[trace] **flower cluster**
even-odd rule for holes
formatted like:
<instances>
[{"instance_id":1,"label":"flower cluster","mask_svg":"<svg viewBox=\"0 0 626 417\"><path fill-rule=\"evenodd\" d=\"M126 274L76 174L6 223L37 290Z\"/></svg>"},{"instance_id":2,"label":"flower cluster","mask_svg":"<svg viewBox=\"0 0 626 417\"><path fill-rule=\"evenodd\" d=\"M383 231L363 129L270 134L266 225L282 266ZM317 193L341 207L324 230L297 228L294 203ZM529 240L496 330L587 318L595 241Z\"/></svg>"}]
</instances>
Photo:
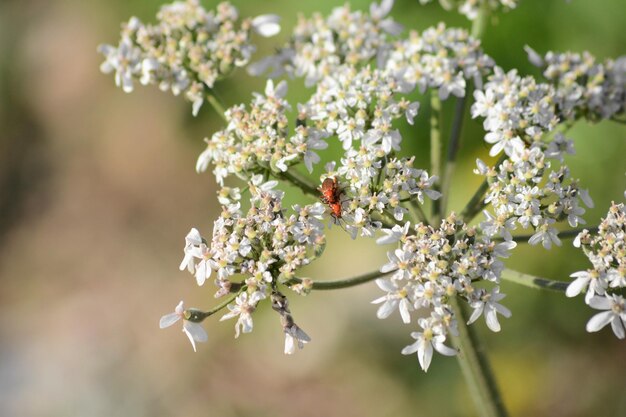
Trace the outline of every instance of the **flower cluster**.
<instances>
[{"instance_id":1,"label":"flower cluster","mask_svg":"<svg viewBox=\"0 0 626 417\"><path fill-rule=\"evenodd\" d=\"M623 203L619 204L613 203L606 217L602 221L595 235L586 230L580 233L574 242L575 247L581 247L592 265L589 270L576 272L570 275L576 279L568 286L566 293L567 297L574 297L585 291L585 302L594 309L605 310L591 318L587 324L587 331L592 332L598 331L610 323L614 334L621 339L626 338L626 303L624 297L617 293L626 287L626 209Z\"/></svg>"},{"instance_id":2,"label":"flower cluster","mask_svg":"<svg viewBox=\"0 0 626 417\"><path fill-rule=\"evenodd\" d=\"M247 333L253 330L252 314L260 301L266 298L279 282L284 283L293 278L296 270L308 264L323 251L325 245L324 226L322 221L325 210L321 203L305 206L293 206L294 213L288 216L282 206L283 192L272 189L277 185L276 181L263 182L262 176L258 175L253 177L248 185L251 206L246 215L242 213L240 201L241 194L238 189L223 189L220 193L220 201L224 204L221 216L214 223L213 236L209 245L195 228L187 234L184 251L185 255L180 266L181 270L187 269L195 275L198 285L203 285L215 270L216 298L232 292L238 292L234 305L228 305L229 311L221 320L238 317L235 327L237 338L241 332ZM291 320L284 328L291 347L295 338L306 342L302 332ZM281 320L290 315L285 301L281 312ZM240 282L233 282L234 275L241 275L246 278Z\"/></svg>"},{"instance_id":3,"label":"flower cluster","mask_svg":"<svg viewBox=\"0 0 626 417\"><path fill-rule=\"evenodd\" d=\"M233 106L225 114L228 124L226 128L213 134L210 139L205 139L208 145L206 150L199 156L196 168L198 172L205 171L211 161L215 165L214 172L217 181L221 184L227 175L234 174L242 178L247 179L260 170L270 170L275 173L285 172L289 166L303 161L310 172L314 163L318 162L321 158L313 151L326 148L328 144L324 141L325 133L320 130L299 125L291 135L288 120L288 111L292 108L284 98L288 86L284 80L275 87L272 80L268 80L264 95L256 93L248 111L243 105Z\"/></svg>"},{"instance_id":4,"label":"flower cluster","mask_svg":"<svg viewBox=\"0 0 626 417\"><path fill-rule=\"evenodd\" d=\"M327 19L316 13L310 20L300 16L289 43L276 54L250 66L249 71L256 75L263 73L269 68L274 68L273 76L280 75L283 71L299 77L304 77L307 85L311 86L325 76L332 74L335 68L343 64L354 65L365 63L375 59L383 53L388 41L389 35L397 35L402 31L402 27L387 16L393 6L394 0L382 0L380 5L375 3L371 5L369 14L358 11L351 12L349 5L335 8Z\"/></svg>"},{"instance_id":5,"label":"flower cluster","mask_svg":"<svg viewBox=\"0 0 626 417\"><path fill-rule=\"evenodd\" d=\"M486 218L481 227L493 235L498 235L508 240L512 238L510 231L520 225L525 229L532 226L535 232L529 240L531 244L540 244L549 249L553 244L560 245L555 224L566 219L572 228L585 223L581 216L586 212L580 205L581 200L587 207L593 207L593 203L587 191L578 188L578 181L570 179L570 169L563 164L557 169L552 169L551 158L563 162L563 154L574 153L573 144L560 132L550 134L561 120L555 103L556 93L554 86L537 82L531 77L520 77L515 70L505 73L497 66L483 91L474 91L475 102L472 107L472 117L485 117L483 124L486 131L485 142L492 144L490 155L495 156L504 151L506 156L497 167L489 167L478 159L478 168L475 172L488 178L489 188L484 202L494 207L495 215L485 211Z\"/></svg>"},{"instance_id":6,"label":"flower cluster","mask_svg":"<svg viewBox=\"0 0 626 417\"><path fill-rule=\"evenodd\" d=\"M145 25L133 16L123 27L119 46L101 45L98 50L107 58L100 68L105 73L115 72L115 82L126 92L133 91L133 81L138 80L142 85L155 84L163 91L170 91L176 95L183 93L187 99L193 103L193 115L197 114L204 101L207 91L213 87L216 81L232 71L236 67L246 66L255 47L250 43L250 35L253 30L264 36L272 36L280 30L277 15L264 15L251 19L245 19L238 24L238 13L235 7L226 2L219 4L215 12L205 10L197 0L187 0L163 6L157 16L158 25Z\"/></svg>"},{"instance_id":7,"label":"flower cluster","mask_svg":"<svg viewBox=\"0 0 626 417\"><path fill-rule=\"evenodd\" d=\"M274 54L248 67L250 73L259 74L273 68L272 78L285 73L302 79L313 90L309 99L294 107L286 100L287 82L268 80L263 94L255 92L251 103L232 106L224 114L226 126L211 136L195 167L201 173L211 165L220 189L217 196L222 208L209 242L194 228L187 235L180 269L189 271L200 286L213 276L217 290L214 297L226 300L210 312L184 308L182 301L159 322L162 329L182 320L183 330L193 345L208 340L200 321L224 308L229 309L220 320L236 319L235 336L253 331L253 314L261 303L268 303L279 316L285 339L284 353L291 354L312 340L294 321L283 288L302 294L324 286L296 277L296 272L322 254L325 245L324 220L330 218L352 236L378 237L378 244L396 244L376 283L385 294L375 300L378 318L388 318L396 309L404 323L416 323L420 327L410 335L416 341L402 349L403 354L416 353L422 370L428 370L434 351L451 356L458 352L447 345L460 326L457 302L466 302L472 309L468 325L482 317L491 331L500 332L499 315L510 318L511 312L499 302L505 297L499 287L504 259L515 246L512 230L533 228L529 244L561 245L556 227L561 221L577 228L592 201L564 163L564 155L574 153L573 144L558 127L582 118L620 120L626 106L626 57L599 63L589 54L539 54L527 47L530 60L542 69L546 83L498 67L466 30L448 28L443 24L400 38L402 27L388 16L395 0L371 4L369 13L338 7L328 16L300 17L289 42ZM227 2L208 12L195 0L186 0L161 7L156 25L146 25L134 17L122 27L120 44L99 46L106 59L101 71L115 74L115 83L129 93L135 83L152 84L190 100L195 116L206 99L219 108L212 87L236 68L248 65L254 50L251 32L270 37L279 31L278 16L266 15L240 20L236 9ZM431 89L433 121L438 120L437 99L473 97L472 118L482 118L491 157L501 156L492 168L478 159L476 173L487 178L486 188L480 188L460 220L454 213L442 220L444 204L433 204L435 223L422 209L425 199L437 200L447 188L448 171L440 189L436 177L414 166L415 156L402 156L400 124L413 124L421 104L408 96L417 91L422 94ZM573 297L586 290L585 303L602 311L588 322L587 331L598 331L610 322L617 338L626 338L626 300L617 292L626 287L626 212L623 204L614 204L595 235L585 230L574 243L583 249L594 268L574 273L566 295ZM298 165L304 165L310 174L321 159L320 153L335 139L342 145L343 155L325 165L321 188L297 174ZM454 7L473 20L482 8L515 8L517 0L439 0L445 7ZM324 202L285 209L277 180L289 181ZM245 190L223 185L233 175L246 182ZM468 224L484 205L486 218L475 227ZM433 151L441 131L439 123L432 122ZM443 173L435 151L432 174ZM460 132L461 117L456 117L453 132ZM407 222L409 213L417 224ZM249 204L241 201L248 192ZM458 140L448 148L455 151Z\"/></svg>"},{"instance_id":8,"label":"flower cluster","mask_svg":"<svg viewBox=\"0 0 626 417\"><path fill-rule=\"evenodd\" d=\"M494 64L493 60L480 49L480 42L470 37L468 32L462 29L448 29L441 22L438 26L427 29L422 33L411 31L408 38L396 41L390 48L386 62L385 67L401 77L403 81L419 88L422 93L427 89L437 89L441 99L446 99L451 94L457 97L464 97L466 88L466 80L473 80L476 86L482 86L482 78L491 71Z\"/></svg>"},{"instance_id":9,"label":"flower cluster","mask_svg":"<svg viewBox=\"0 0 626 417\"><path fill-rule=\"evenodd\" d=\"M626 105L626 56L616 60L608 59L601 63L597 62L595 57L586 51L581 54L568 52L564 53L549 52L543 57L527 46L526 50L530 61L535 65L542 68L544 77L555 85L556 91L555 101L563 118L574 119L585 117L594 121L611 118L624 112Z\"/></svg>"},{"instance_id":10,"label":"flower cluster","mask_svg":"<svg viewBox=\"0 0 626 417\"><path fill-rule=\"evenodd\" d=\"M473 118L484 117L483 125L486 132L485 141L493 145L489 155L494 156L503 151L510 157L524 149L527 143L531 144L540 141L545 133L554 129L559 122L554 103L555 99L555 92L553 87L547 84L537 83L531 76L521 78L514 69L506 73L499 67L495 67L494 72L490 77L483 90L475 90L474 95L475 101L471 109Z\"/></svg>"},{"instance_id":11,"label":"flower cluster","mask_svg":"<svg viewBox=\"0 0 626 417\"><path fill-rule=\"evenodd\" d=\"M495 215L485 210L486 220L481 223L481 228L493 236L500 236L507 240L511 239L511 233L519 224L525 229L531 226L535 232L529 239L530 244L541 244L548 250L553 243L560 247L561 243L557 235L556 223L566 219L572 228L585 223L581 216L585 213L585 209L580 206L580 200L588 207L593 207L593 203L586 190L579 189L577 181L570 179L570 171L565 165L556 170L550 170L551 164L546 155L538 146L531 149L523 149L511 159L507 159L495 169L487 167L482 161L478 160L478 168L475 172L488 178L489 182L489 189L484 201L493 208ZM546 176L548 181L543 181Z\"/></svg>"},{"instance_id":12,"label":"flower cluster","mask_svg":"<svg viewBox=\"0 0 626 417\"><path fill-rule=\"evenodd\" d=\"M414 87L398 80L389 71L373 70L368 66L358 70L353 66L340 66L330 75L325 77L318 83L316 91L306 104L299 106L299 118L305 122L310 119L316 128L323 131L329 136L337 136L342 143L345 151L353 147L353 141L361 141L361 145L367 147L368 152L382 156L399 150L401 138L399 131L391 126L394 120L405 117L411 125L419 109L419 102L410 102L403 98L398 100L396 95L410 92Z\"/></svg>"},{"instance_id":13,"label":"flower cluster","mask_svg":"<svg viewBox=\"0 0 626 417\"><path fill-rule=\"evenodd\" d=\"M273 283L292 278L295 271L305 265L322 252L325 244L324 227L322 222L325 209L321 203L304 206L294 206L295 213L287 216L282 207L283 192L272 189L277 185L276 181L261 183L264 179L260 175L254 177L248 185L251 196L251 206L246 215L242 213L240 201L225 205L219 218L215 221L212 239L208 246L194 228L186 238L185 257L181 265L181 270L186 268L195 275L200 286L209 278L212 271L217 271L216 283L220 289L215 296L221 296L233 286L229 278L238 273L257 282Z\"/></svg>"},{"instance_id":14,"label":"flower cluster","mask_svg":"<svg viewBox=\"0 0 626 417\"><path fill-rule=\"evenodd\" d=\"M437 178L429 175L426 171L413 167L414 158L402 158L378 159L363 146L359 150L351 149L346 152L340 166L336 168L333 162L327 165L327 176L341 179L340 183L342 194L343 219L347 222L345 227L354 239L359 232L363 236L374 237L374 231L380 228L383 223L379 220L389 215L396 221L402 221L407 210L401 203L410 200L424 203L425 197L435 200L440 197L440 193L432 188Z\"/></svg>"},{"instance_id":15,"label":"flower cluster","mask_svg":"<svg viewBox=\"0 0 626 417\"><path fill-rule=\"evenodd\" d=\"M475 228L469 227L452 214L442 221L439 229L419 223L412 228L408 223L385 230L385 235L377 242L386 244L400 241L400 248L388 253L389 262L380 269L382 273L394 272L389 278L377 279L377 284L386 294L372 302L381 304L377 314L379 318L386 318L397 309L405 323L411 323L413 311L423 316L425 311L428 316L418 319L422 331L411 334L417 341L403 350L403 354L417 353L422 370L428 369L434 349L443 354L454 354L455 352L443 344L449 335L457 335L456 320L450 300L458 296L464 298L474 310L469 322L473 322L483 314L490 329L497 332L500 328L496 313L509 317L511 313L498 302L505 296L499 293L498 285L503 265L499 258L507 258L509 250L515 247L515 242L492 242L488 236L479 234ZM475 287L476 281L489 281L493 286L490 291Z\"/></svg>"},{"instance_id":16,"label":"flower cluster","mask_svg":"<svg viewBox=\"0 0 626 417\"><path fill-rule=\"evenodd\" d=\"M506 11L513 9L516 7L519 0L439 0L440 3L445 9L449 10L453 8L457 9L459 13L465 15L468 19L473 20L477 18L480 8L484 6L492 10L496 10L500 7ZM432 2L432 0L419 0L421 4L426 4Z\"/></svg>"}]
</instances>

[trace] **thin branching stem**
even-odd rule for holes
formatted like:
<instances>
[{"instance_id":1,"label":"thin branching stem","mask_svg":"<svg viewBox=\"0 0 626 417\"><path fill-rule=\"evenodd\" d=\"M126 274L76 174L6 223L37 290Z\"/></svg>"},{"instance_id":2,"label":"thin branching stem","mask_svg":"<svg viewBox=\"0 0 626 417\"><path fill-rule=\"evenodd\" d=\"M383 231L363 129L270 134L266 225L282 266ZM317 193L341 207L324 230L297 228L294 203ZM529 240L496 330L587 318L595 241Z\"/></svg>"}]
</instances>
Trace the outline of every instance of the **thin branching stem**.
<instances>
[{"instance_id":1,"label":"thin branching stem","mask_svg":"<svg viewBox=\"0 0 626 417\"><path fill-rule=\"evenodd\" d=\"M461 217L464 222L468 223L485 207L484 198L485 194L489 188L489 183L488 179L485 179L482 184L481 184L465 207L461 212ZM495 165L494 169L496 169L507 159L507 155L503 154L499 159Z\"/></svg>"},{"instance_id":2,"label":"thin branching stem","mask_svg":"<svg viewBox=\"0 0 626 417\"><path fill-rule=\"evenodd\" d=\"M375 279L384 277L391 274L396 271L384 273L377 270L357 276L345 279L330 281L313 281L311 288L314 290L331 290L347 288L355 286L375 280ZM304 279L295 277L286 282L285 284L289 285L302 283Z\"/></svg>"},{"instance_id":3,"label":"thin branching stem","mask_svg":"<svg viewBox=\"0 0 626 417\"><path fill-rule=\"evenodd\" d=\"M433 189L438 191L442 188L440 184L441 178L441 157L442 153L441 128L442 117L441 102L437 90L432 90L431 93L430 104L431 108L430 121L430 149L431 171L431 175L435 176L439 179L437 183L433 185ZM438 223L442 213L440 200L433 200L432 209L434 224Z\"/></svg>"},{"instance_id":4,"label":"thin branching stem","mask_svg":"<svg viewBox=\"0 0 626 417\"><path fill-rule=\"evenodd\" d=\"M568 230L559 232L557 235L560 239L574 238L585 229L591 233L595 233L598 231L598 227L588 227L590 228L576 229ZM518 235L516 236L512 236L512 241L520 243L528 243L528 241L533 235ZM504 241L504 238L495 238L494 241Z\"/></svg>"},{"instance_id":5,"label":"thin branching stem","mask_svg":"<svg viewBox=\"0 0 626 417\"><path fill-rule=\"evenodd\" d=\"M186 319L190 321L196 322L200 322L212 315L222 310L229 304L233 302L240 292L237 293L226 298L223 302L211 309L207 311L198 310L193 308L185 310Z\"/></svg>"},{"instance_id":6,"label":"thin branching stem","mask_svg":"<svg viewBox=\"0 0 626 417\"><path fill-rule=\"evenodd\" d=\"M302 190L305 193L317 198L320 196L320 192L318 188L314 183L294 169L291 169L276 175L280 179L286 180Z\"/></svg>"},{"instance_id":7,"label":"thin branching stem","mask_svg":"<svg viewBox=\"0 0 626 417\"><path fill-rule=\"evenodd\" d=\"M482 345L473 328L467 325L468 316L458 297L451 297L450 303L454 310L457 319L458 335L452 339L459 352L457 357L470 393L480 417L505 417L507 413L503 404L496 381L493 375L487 358L483 351ZM482 209L484 196L490 184L485 180L462 212L462 219L467 223ZM480 38L485 30L488 20L489 5L487 0L481 0L478 15L474 21L471 33L474 38ZM438 217L443 217L444 213L439 212ZM440 211L443 205L439 205Z\"/></svg>"},{"instance_id":8,"label":"thin branching stem","mask_svg":"<svg viewBox=\"0 0 626 417\"><path fill-rule=\"evenodd\" d=\"M415 213L423 224L428 225L430 224L428 217L424 211L423 210L419 202L415 199L410 201Z\"/></svg>"},{"instance_id":9,"label":"thin branching stem","mask_svg":"<svg viewBox=\"0 0 626 417\"><path fill-rule=\"evenodd\" d=\"M507 416L495 379L485 353L473 327L466 324L469 317L458 297L452 297L450 301L457 319L458 336L453 337L453 343L459 351L457 357L467 384L468 388L481 417L503 417Z\"/></svg>"},{"instance_id":10,"label":"thin branching stem","mask_svg":"<svg viewBox=\"0 0 626 417\"><path fill-rule=\"evenodd\" d=\"M226 112L224 104L215 91L211 89L206 97L209 103L220 116L224 122L228 123L228 120L225 114Z\"/></svg>"},{"instance_id":11,"label":"thin branching stem","mask_svg":"<svg viewBox=\"0 0 626 417\"><path fill-rule=\"evenodd\" d=\"M502 272L501 279L531 288L543 290L549 290L563 293L565 292L569 284L568 282L557 281L535 276L530 274L524 273L509 269L506 269Z\"/></svg>"},{"instance_id":12,"label":"thin branching stem","mask_svg":"<svg viewBox=\"0 0 626 417\"><path fill-rule=\"evenodd\" d=\"M450 182L456 166L456 158L460 145L460 140L465 110L466 96L457 99L455 107L455 114L453 122L447 154L445 170L441 183L441 190L442 194L440 203L442 213L446 213L449 197Z\"/></svg>"}]
</instances>

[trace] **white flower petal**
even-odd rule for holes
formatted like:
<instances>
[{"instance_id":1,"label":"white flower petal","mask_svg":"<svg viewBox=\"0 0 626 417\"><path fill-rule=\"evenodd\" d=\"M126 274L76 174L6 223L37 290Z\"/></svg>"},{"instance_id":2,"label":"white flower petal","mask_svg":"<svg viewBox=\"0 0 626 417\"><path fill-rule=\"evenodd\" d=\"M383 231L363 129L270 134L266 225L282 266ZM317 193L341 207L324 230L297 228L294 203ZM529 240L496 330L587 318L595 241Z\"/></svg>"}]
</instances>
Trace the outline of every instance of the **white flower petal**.
<instances>
[{"instance_id":1,"label":"white flower petal","mask_svg":"<svg viewBox=\"0 0 626 417\"><path fill-rule=\"evenodd\" d=\"M580 277L568 285L568 286L566 290L566 296L571 298L576 296L582 292L582 291L588 283L590 278Z\"/></svg>"},{"instance_id":2,"label":"white flower petal","mask_svg":"<svg viewBox=\"0 0 626 417\"><path fill-rule=\"evenodd\" d=\"M418 350L418 359L421 367L426 373L431 363L433 352L433 348L431 343L424 341L422 347L422 349Z\"/></svg>"},{"instance_id":3,"label":"white flower petal","mask_svg":"<svg viewBox=\"0 0 626 417\"><path fill-rule=\"evenodd\" d=\"M604 311L593 316L588 322L585 329L589 332L596 332L603 328L609 323L610 323L614 316L614 313L611 311Z\"/></svg>"},{"instance_id":4,"label":"white flower petal","mask_svg":"<svg viewBox=\"0 0 626 417\"><path fill-rule=\"evenodd\" d=\"M499 322L497 317L496 310L488 306L485 310L485 317L486 323L489 329L495 332L499 332L501 329Z\"/></svg>"},{"instance_id":5,"label":"white flower petal","mask_svg":"<svg viewBox=\"0 0 626 417\"><path fill-rule=\"evenodd\" d=\"M161 317L159 324L159 325L161 329L166 328L172 325L182 318L181 317L180 315L176 313L171 313Z\"/></svg>"},{"instance_id":6,"label":"white flower petal","mask_svg":"<svg viewBox=\"0 0 626 417\"><path fill-rule=\"evenodd\" d=\"M279 22L280 22L280 17L276 15L272 14L266 14L264 15L260 15L256 17L252 20L252 26L256 32L260 35L264 37L270 37L275 35L279 33L281 29Z\"/></svg>"},{"instance_id":7,"label":"white flower petal","mask_svg":"<svg viewBox=\"0 0 626 417\"><path fill-rule=\"evenodd\" d=\"M624 339L625 337L624 323L618 318L620 317L615 317L611 322L611 326L614 333L619 339Z\"/></svg>"},{"instance_id":8,"label":"white flower petal","mask_svg":"<svg viewBox=\"0 0 626 417\"><path fill-rule=\"evenodd\" d=\"M377 318L382 319L384 319L390 316L391 314L395 309L399 301L395 300L388 300L378 308L377 313Z\"/></svg>"}]
</instances>

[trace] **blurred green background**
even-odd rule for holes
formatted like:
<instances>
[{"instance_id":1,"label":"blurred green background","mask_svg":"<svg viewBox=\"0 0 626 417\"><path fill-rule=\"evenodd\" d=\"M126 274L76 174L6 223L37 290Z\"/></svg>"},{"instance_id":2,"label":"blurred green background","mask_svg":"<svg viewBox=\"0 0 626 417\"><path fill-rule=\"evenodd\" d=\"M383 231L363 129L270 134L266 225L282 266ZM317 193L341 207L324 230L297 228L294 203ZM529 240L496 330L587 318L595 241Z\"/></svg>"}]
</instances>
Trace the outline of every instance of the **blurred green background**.
<instances>
[{"instance_id":1,"label":"blurred green background","mask_svg":"<svg viewBox=\"0 0 626 417\"><path fill-rule=\"evenodd\" d=\"M291 298L295 318L314 341L291 358L282 354L283 338L276 315L264 304L255 315L255 332L233 341L233 322L206 321L209 340L195 355L178 327L159 331L157 320L183 298L188 306L207 308L214 304L211 285L198 288L190 275L178 271L185 233L194 225L208 236L218 212L213 177L194 173L195 158L203 148L202 139L221 127L221 121L207 105L194 120L188 103L152 88L139 88L130 96L114 87L113 78L99 73L100 56L95 51L99 43L117 43L120 23L133 15L153 22L160 1L2 0L0 12L0 415L9 416L459 416L475 415L455 359L436 356L427 375L420 371L416 357L401 356L400 349L410 343L411 326L402 325L396 314L382 322L369 302L380 294L375 285ZM626 348L608 329L588 335L583 328L593 312L578 299L503 284L505 303L514 312L499 335L490 333L482 320L476 326L486 346L512 416L626 416ZM600 58L624 55L626 4L623 0L574 1L523 0L516 10L499 16L485 33L484 48L504 69L519 68L522 74L537 72L527 64L522 45L529 44L541 53L550 50L588 50ZM581 122L572 131L578 154L567 159L573 173L591 191L597 207L587 213L588 224L597 224L612 200L622 200L626 186L625 127L607 122L592 126ZM378 268L386 257L383 249L366 240L351 241L334 228L324 257L306 271L313 279L335 279ZM586 259L567 242L561 249L519 248L508 266L561 281L587 266ZM464 131L462 154L453 189L452 207L459 210L481 180L470 172L477 157L488 159L478 121L469 121ZM343 2L249 1L233 1L243 16L277 12L283 19L283 34L261 45L265 51L286 38L298 12L328 11ZM470 26L460 14L443 12L437 3L421 7L417 0L398 0L392 15L409 28L421 30L442 20L451 25ZM217 88L228 104L248 101L252 91L262 89L263 81L240 72ZM421 166L427 167L426 103L420 122L408 135ZM294 81L289 96L302 100L307 93ZM367 10L368 2L354 0L352 8Z\"/></svg>"}]
</instances>

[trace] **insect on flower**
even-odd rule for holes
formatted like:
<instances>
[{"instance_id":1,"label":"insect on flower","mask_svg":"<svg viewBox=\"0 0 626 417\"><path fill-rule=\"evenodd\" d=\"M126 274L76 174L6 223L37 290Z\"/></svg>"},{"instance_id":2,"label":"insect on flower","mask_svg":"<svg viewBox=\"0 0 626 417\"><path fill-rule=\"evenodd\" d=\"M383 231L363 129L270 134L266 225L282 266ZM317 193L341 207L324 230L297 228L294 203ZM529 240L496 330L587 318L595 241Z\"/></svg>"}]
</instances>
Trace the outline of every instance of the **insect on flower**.
<instances>
[{"instance_id":1,"label":"insect on flower","mask_svg":"<svg viewBox=\"0 0 626 417\"><path fill-rule=\"evenodd\" d=\"M338 185L337 179L333 177L329 177L324 180L319 190L322 195L320 198L323 203L327 204L330 208L332 217L336 220L340 219L342 216L342 208L340 199L341 191Z\"/></svg>"}]
</instances>

